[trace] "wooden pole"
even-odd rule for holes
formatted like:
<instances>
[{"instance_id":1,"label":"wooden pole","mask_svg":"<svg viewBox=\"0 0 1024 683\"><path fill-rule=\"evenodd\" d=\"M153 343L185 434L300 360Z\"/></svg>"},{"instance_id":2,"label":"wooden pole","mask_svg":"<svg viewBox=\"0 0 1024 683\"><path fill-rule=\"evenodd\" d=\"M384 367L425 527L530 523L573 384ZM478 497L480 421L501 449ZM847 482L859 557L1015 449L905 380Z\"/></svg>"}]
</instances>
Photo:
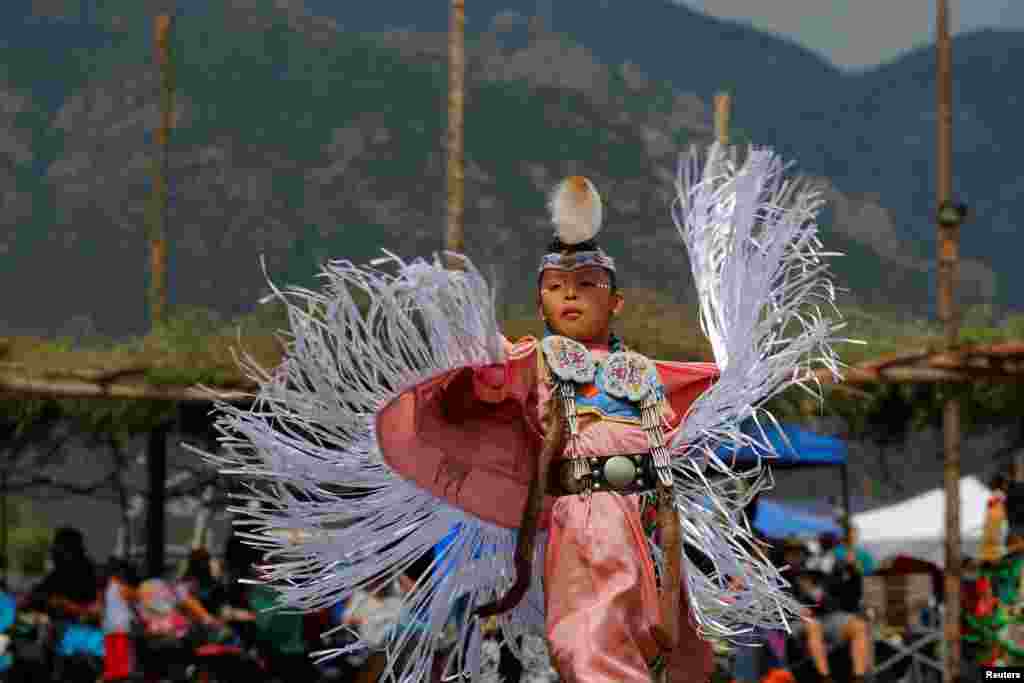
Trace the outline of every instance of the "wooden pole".
<instances>
[{"instance_id":1,"label":"wooden pole","mask_svg":"<svg viewBox=\"0 0 1024 683\"><path fill-rule=\"evenodd\" d=\"M465 252L463 219L464 213L464 110L465 48L464 44L465 0L451 0L449 48L448 130L447 135L447 222L445 250L461 254ZM461 261L448 257L447 264L449 269L458 269L462 267Z\"/></svg>"},{"instance_id":2,"label":"wooden pole","mask_svg":"<svg viewBox=\"0 0 1024 683\"><path fill-rule=\"evenodd\" d=\"M729 134L731 105L731 96L727 93L723 92L715 95L714 100L714 131L716 142L723 147L724 154L719 159L720 172L724 173L730 160L735 160L733 150L729 150L730 138Z\"/></svg>"},{"instance_id":3,"label":"wooden pole","mask_svg":"<svg viewBox=\"0 0 1024 683\"><path fill-rule=\"evenodd\" d=\"M844 525L844 532L849 533L849 522L852 522L853 513L851 505L849 475L849 470L848 463L844 461L841 467L842 502L843 510L843 515L846 522Z\"/></svg>"},{"instance_id":4,"label":"wooden pole","mask_svg":"<svg viewBox=\"0 0 1024 683\"><path fill-rule=\"evenodd\" d=\"M729 133L731 106L731 96L727 93L722 92L715 95L714 102L714 124L716 140L722 145L725 146L729 144Z\"/></svg>"},{"instance_id":5,"label":"wooden pole","mask_svg":"<svg viewBox=\"0 0 1024 683\"><path fill-rule=\"evenodd\" d=\"M146 521L147 531L147 566L150 578L162 576L166 565L166 487L167 462L167 427L158 427L150 432L147 446L148 498Z\"/></svg>"},{"instance_id":6,"label":"wooden pole","mask_svg":"<svg viewBox=\"0 0 1024 683\"><path fill-rule=\"evenodd\" d=\"M117 537L117 548L113 556L124 559L128 559L127 550L133 546L132 540L131 527L129 515L129 502L124 480L125 461L124 454L115 437L111 437L109 442L116 470L116 483L118 499L121 515L121 521Z\"/></svg>"},{"instance_id":7,"label":"wooden pole","mask_svg":"<svg viewBox=\"0 0 1024 683\"><path fill-rule=\"evenodd\" d=\"M944 588L945 603L944 638L945 643L944 682L949 683L959 680L961 667L960 588L961 577L960 526L960 406L957 398L948 398L943 407L944 455L944 478L946 501L946 538ZM951 48L948 30L948 0L936 0L936 31L937 151L936 185L937 195L937 219L941 218L939 208L952 201L952 99ZM938 262L937 294L938 314L945 327L945 347L950 348L957 344L959 333L954 293L958 256L958 225L937 220Z\"/></svg>"},{"instance_id":8,"label":"wooden pole","mask_svg":"<svg viewBox=\"0 0 1024 683\"><path fill-rule=\"evenodd\" d=\"M167 248L166 231L168 200L168 188L167 175L169 135L174 123L174 81L169 49L170 38L173 27L172 15L161 14L154 17L154 51L160 77L160 120L154 136L156 151L153 167L153 179L151 204L148 220L150 252L150 281L149 302L151 326L156 326L163 322L166 310Z\"/></svg>"},{"instance_id":9,"label":"wooden pole","mask_svg":"<svg viewBox=\"0 0 1024 683\"><path fill-rule=\"evenodd\" d=\"M6 463L0 475L3 479L0 483L0 523L0 533L2 533L2 540L0 540L0 545L2 545L2 584L0 584L0 588L5 591L9 591L9 567L10 563L8 526L9 522L8 511L8 469Z\"/></svg>"},{"instance_id":10,"label":"wooden pole","mask_svg":"<svg viewBox=\"0 0 1024 683\"><path fill-rule=\"evenodd\" d=\"M200 498L200 505L197 512L192 542L192 549L205 548L209 550L208 536L209 526L214 495L215 491L213 485L209 485L205 487Z\"/></svg>"}]
</instances>

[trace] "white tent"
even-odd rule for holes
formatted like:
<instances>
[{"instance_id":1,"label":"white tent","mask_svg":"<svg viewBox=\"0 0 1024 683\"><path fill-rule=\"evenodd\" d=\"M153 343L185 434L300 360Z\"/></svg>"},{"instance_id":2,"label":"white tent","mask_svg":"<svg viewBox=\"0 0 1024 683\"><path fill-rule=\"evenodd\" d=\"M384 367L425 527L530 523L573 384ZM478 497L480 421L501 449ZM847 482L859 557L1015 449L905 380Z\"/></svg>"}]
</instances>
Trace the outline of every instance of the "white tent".
<instances>
[{"instance_id":1,"label":"white tent","mask_svg":"<svg viewBox=\"0 0 1024 683\"><path fill-rule=\"evenodd\" d=\"M931 562L942 567L945 559L945 493L943 489L936 489L899 503L854 516L854 524L859 532L859 542L879 562L898 555L904 555ZM987 502L991 492L976 477L966 477L960 480L961 509L960 513L961 547L965 555L976 556L981 539Z\"/></svg>"}]
</instances>

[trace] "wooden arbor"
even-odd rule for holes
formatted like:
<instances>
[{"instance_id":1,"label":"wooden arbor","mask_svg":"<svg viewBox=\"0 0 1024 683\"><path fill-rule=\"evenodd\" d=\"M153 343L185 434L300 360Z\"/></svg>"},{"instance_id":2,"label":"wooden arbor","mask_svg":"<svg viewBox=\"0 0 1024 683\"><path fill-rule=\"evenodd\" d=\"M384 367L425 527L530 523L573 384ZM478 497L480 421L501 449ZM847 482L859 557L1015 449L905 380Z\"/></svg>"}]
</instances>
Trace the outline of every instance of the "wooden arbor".
<instances>
[{"instance_id":1,"label":"wooden arbor","mask_svg":"<svg viewBox=\"0 0 1024 683\"><path fill-rule=\"evenodd\" d=\"M169 349L166 340L151 336L133 348L102 351L64 349L45 340L32 338L0 338L0 399L19 402L31 399L58 401L85 399L87 403L102 402L109 405L148 402L155 416L148 428L148 460L147 563L151 571L162 571L164 564L168 418L180 404L217 400L240 402L249 400L256 387L241 372L232 353L232 347L238 345L252 356L261 367L274 367L279 363L283 349L278 340L270 336L239 338L226 335L197 340L192 349ZM196 387L198 382L210 387L210 392Z\"/></svg>"}]
</instances>

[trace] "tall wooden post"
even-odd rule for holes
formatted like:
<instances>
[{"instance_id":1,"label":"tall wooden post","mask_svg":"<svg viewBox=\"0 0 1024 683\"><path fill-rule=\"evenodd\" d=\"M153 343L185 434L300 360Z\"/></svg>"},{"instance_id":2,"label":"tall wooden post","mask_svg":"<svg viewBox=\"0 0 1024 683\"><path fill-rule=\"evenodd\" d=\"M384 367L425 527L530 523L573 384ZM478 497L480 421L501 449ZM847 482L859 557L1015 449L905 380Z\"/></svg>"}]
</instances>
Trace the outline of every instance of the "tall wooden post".
<instances>
[{"instance_id":1,"label":"tall wooden post","mask_svg":"<svg viewBox=\"0 0 1024 683\"><path fill-rule=\"evenodd\" d=\"M954 293L957 274L959 223L943 220L941 208L952 202L952 97L951 48L948 30L948 0L936 0L937 165L936 169L938 273L937 281L938 313L945 327L945 344L948 349L958 344L959 324ZM961 656L960 599L961 563L960 540L960 406L957 398L948 398L943 408L944 452L944 477L946 501L946 535L944 592L945 613L944 636L945 646L944 683L952 683L960 678Z\"/></svg>"},{"instance_id":2,"label":"tall wooden post","mask_svg":"<svg viewBox=\"0 0 1024 683\"><path fill-rule=\"evenodd\" d=\"M163 322L166 314L167 244L166 232L168 201L168 152L170 132L174 124L174 72L169 48L173 27L173 16L162 14L154 17L154 60L159 70L159 86L160 118L154 134L155 155L152 166L153 177L151 201L147 217L148 238L150 246L150 278L149 307L151 328L155 328ZM159 427L150 432L147 447L147 465L149 485L147 509L147 564L149 573L154 576L161 574L165 567L166 537L166 477L167 473L166 452L167 428Z\"/></svg>"},{"instance_id":3,"label":"tall wooden post","mask_svg":"<svg viewBox=\"0 0 1024 683\"><path fill-rule=\"evenodd\" d=\"M2 582L0 586L4 592L9 590L9 568L10 564L8 527L9 523L8 508L8 469L5 463L4 469L0 472L0 534L2 534L2 539L0 539L0 546L2 546Z\"/></svg>"},{"instance_id":4,"label":"tall wooden post","mask_svg":"<svg viewBox=\"0 0 1024 683\"><path fill-rule=\"evenodd\" d=\"M208 485L204 489L200 498L200 503L196 517L191 548L194 549L203 548L210 549L211 545L209 542L209 528L212 511L212 506L215 493L215 489L212 485Z\"/></svg>"},{"instance_id":5,"label":"tall wooden post","mask_svg":"<svg viewBox=\"0 0 1024 683\"><path fill-rule=\"evenodd\" d=\"M461 254L465 253L463 220L464 212L464 107L465 61L464 29L465 21L465 0L451 0L449 37L449 71L447 157L447 222L445 250ZM450 269L461 268L461 263L449 257L447 263Z\"/></svg>"},{"instance_id":6,"label":"tall wooden post","mask_svg":"<svg viewBox=\"0 0 1024 683\"><path fill-rule=\"evenodd\" d=\"M149 308L151 325L155 326L163 321L166 309L167 250L166 231L168 196L167 170L168 164L168 150L170 131L174 124L174 74L169 52L169 46L173 24L173 16L162 14L154 17L154 56L160 75L159 95L160 107L160 119L154 135L155 154L153 163L152 192L148 221L148 238L150 246L150 277Z\"/></svg>"},{"instance_id":7,"label":"tall wooden post","mask_svg":"<svg viewBox=\"0 0 1024 683\"><path fill-rule=\"evenodd\" d=\"M161 576L166 566L166 484L167 462L167 427L161 426L150 431L147 448L148 482L148 501L146 519L147 567L151 577Z\"/></svg>"},{"instance_id":8,"label":"tall wooden post","mask_svg":"<svg viewBox=\"0 0 1024 683\"><path fill-rule=\"evenodd\" d=\"M717 93L714 99L714 124L716 140L724 146L729 144L729 133L731 106L731 96L727 93Z\"/></svg>"}]
</instances>

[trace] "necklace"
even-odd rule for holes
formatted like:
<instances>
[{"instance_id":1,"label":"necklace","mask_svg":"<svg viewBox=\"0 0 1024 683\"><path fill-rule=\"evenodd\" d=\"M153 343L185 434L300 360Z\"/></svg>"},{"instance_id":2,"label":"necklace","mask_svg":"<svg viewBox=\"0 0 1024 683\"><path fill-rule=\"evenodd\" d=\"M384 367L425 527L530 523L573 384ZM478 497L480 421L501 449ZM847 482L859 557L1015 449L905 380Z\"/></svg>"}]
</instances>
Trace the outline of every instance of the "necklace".
<instances>
[{"instance_id":1,"label":"necklace","mask_svg":"<svg viewBox=\"0 0 1024 683\"><path fill-rule=\"evenodd\" d=\"M599 364L584 345L568 337L549 334L542 342L543 355L552 373L557 395L569 428L569 437L565 454L573 461L573 478L582 484L584 495L592 491L592 476L585 457L580 455L578 417L575 397L578 385L594 382L598 375L598 365L603 370L600 374L601 388L611 396L640 405L642 427L647 436L650 454L660 483L669 488L673 482L668 449L665 445L662 415L665 393L654 363L640 354L627 350L615 350Z\"/></svg>"}]
</instances>

